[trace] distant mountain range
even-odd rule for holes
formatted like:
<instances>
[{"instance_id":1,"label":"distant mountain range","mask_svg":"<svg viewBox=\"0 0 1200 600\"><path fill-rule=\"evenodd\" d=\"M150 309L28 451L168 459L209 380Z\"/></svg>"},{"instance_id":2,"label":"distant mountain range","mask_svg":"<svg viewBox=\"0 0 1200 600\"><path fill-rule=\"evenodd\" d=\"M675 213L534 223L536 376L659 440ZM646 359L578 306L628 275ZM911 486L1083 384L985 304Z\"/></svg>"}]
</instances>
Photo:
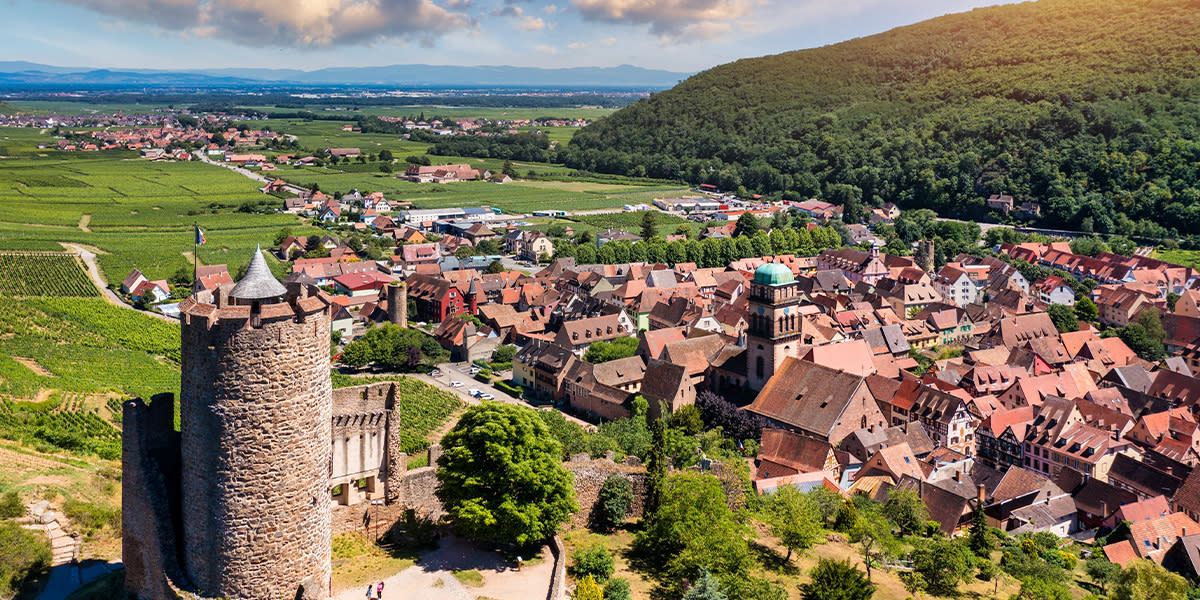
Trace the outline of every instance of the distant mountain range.
<instances>
[{"instance_id":1,"label":"distant mountain range","mask_svg":"<svg viewBox=\"0 0 1200 600\"><path fill-rule=\"evenodd\" d=\"M646 88L668 88L689 76L685 73L646 69L637 66L552 68L497 66L398 65L363 67L337 67L308 71L295 69L239 68L184 70L124 69L101 69L53 66L23 61L0 61L0 87L87 86L112 86L116 85L217 87L262 84L277 86L370 86L411 88L434 87L508 87L531 88L580 87Z\"/></svg>"}]
</instances>

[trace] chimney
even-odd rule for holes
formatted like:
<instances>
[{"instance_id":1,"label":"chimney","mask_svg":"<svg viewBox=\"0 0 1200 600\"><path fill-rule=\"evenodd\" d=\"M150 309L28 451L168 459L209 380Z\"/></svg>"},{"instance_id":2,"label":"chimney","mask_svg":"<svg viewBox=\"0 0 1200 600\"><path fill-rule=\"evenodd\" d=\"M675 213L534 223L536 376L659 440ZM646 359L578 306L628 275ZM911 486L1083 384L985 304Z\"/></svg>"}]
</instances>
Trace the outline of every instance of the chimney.
<instances>
[{"instance_id":1,"label":"chimney","mask_svg":"<svg viewBox=\"0 0 1200 600\"><path fill-rule=\"evenodd\" d=\"M961 482L962 480L962 472L960 471L955 471L953 478L955 482Z\"/></svg>"},{"instance_id":2,"label":"chimney","mask_svg":"<svg viewBox=\"0 0 1200 600\"><path fill-rule=\"evenodd\" d=\"M977 500L980 506L984 505L986 502L986 492L985 488L983 484L977 484Z\"/></svg>"}]
</instances>

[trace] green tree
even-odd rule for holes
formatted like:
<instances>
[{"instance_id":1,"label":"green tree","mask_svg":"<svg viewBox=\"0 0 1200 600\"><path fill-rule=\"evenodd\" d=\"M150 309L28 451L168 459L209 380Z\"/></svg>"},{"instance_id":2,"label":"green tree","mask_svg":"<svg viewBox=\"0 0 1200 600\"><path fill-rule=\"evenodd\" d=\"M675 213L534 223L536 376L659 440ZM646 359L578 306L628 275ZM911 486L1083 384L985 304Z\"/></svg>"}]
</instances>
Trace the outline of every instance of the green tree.
<instances>
[{"instance_id":1,"label":"green tree","mask_svg":"<svg viewBox=\"0 0 1200 600\"><path fill-rule=\"evenodd\" d=\"M517 176L517 172L514 165L511 160L506 160L502 166L502 174L503 174L515 179Z\"/></svg>"},{"instance_id":2,"label":"green tree","mask_svg":"<svg viewBox=\"0 0 1200 600\"><path fill-rule=\"evenodd\" d=\"M800 586L801 597L805 600L869 600L874 594L875 586L859 571L847 561L840 561L822 558L810 572L811 581Z\"/></svg>"},{"instance_id":3,"label":"green tree","mask_svg":"<svg viewBox=\"0 0 1200 600\"><path fill-rule=\"evenodd\" d=\"M378 157L379 161L385 162L389 163L393 161L393 155L391 151L387 149L384 149L379 152Z\"/></svg>"},{"instance_id":4,"label":"green tree","mask_svg":"<svg viewBox=\"0 0 1200 600\"><path fill-rule=\"evenodd\" d=\"M1069 306L1061 304L1053 304L1046 311L1057 330L1061 333L1072 332L1077 330L1078 326L1077 317L1075 311Z\"/></svg>"},{"instance_id":5,"label":"green tree","mask_svg":"<svg viewBox=\"0 0 1200 600\"><path fill-rule=\"evenodd\" d=\"M752 235L760 229L757 217L748 211L742 213L737 220L735 228L735 235L740 236L748 236Z\"/></svg>"},{"instance_id":6,"label":"green tree","mask_svg":"<svg viewBox=\"0 0 1200 600\"><path fill-rule=\"evenodd\" d=\"M651 517L657 513L662 502L667 470L665 444L665 425L661 419L655 419L649 426L651 437L651 442L646 458L647 471L646 484L646 496L644 502L644 512L647 517Z\"/></svg>"},{"instance_id":7,"label":"green tree","mask_svg":"<svg viewBox=\"0 0 1200 600\"><path fill-rule=\"evenodd\" d=\"M380 172L387 174L392 173L394 169L391 163L385 162L380 163L378 168Z\"/></svg>"},{"instance_id":8,"label":"green tree","mask_svg":"<svg viewBox=\"0 0 1200 600\"><path fill-rule=\"evenodd\" d=\"M1102 590L1106 590L1108 583L1116 579L1121 574L1121 567L1111 562L1102 556L1097 556L1088 560L1085 564L1085 572Z\"/></svg>"},{"instance_id":9,"label":"green tree","mask_svg":"<svg viewBox=\"0 0 1200 600\"><path fill-rule=\"evenodd\" d=\"M492 362L506 363L512 361L517 351L517 347L512 344L503 344L494 348L491 358Z\"/></svg>"},{"instance_id":10,"label":"green tree","mask_svg":"<svg viewBox=\"0 0 1200 600\"><path fill-rule=\"evenodd\" d=\"M1113 585L1109 596L1111 600L1186 600L1188 587L1185 579L1146 559L1139 559L1125 566Z\"/></svg>"},{"instance_id":11,"label":"green tree","mask_svg":"<svg viewBox=\"0 0 1200 600\"><path fill-rule=\"evenodd\" d=\"M782 486L768 498L767 506L772 534L779 538L782 544L787 550L785 561L790 561L793 551L810 548L822 538L822 531L818 509L807 496L792 486Z\"/></svg>"},{"instance_id":12,"label":"green tree","mask_svg":"<svg viewBox=\"0 0 1200 600\"><path fill-rule=\"evenodd\" d=\"M571 575L577 579L586 576L591 576L596 582L602 582L611 577L614 569L614 559L611 553L600 543L595 543L575 550L572 555L572 564L570 568Z\"/></svg>"},{"instance_id":13,"label":"green tree","mask_svg":"<svg viewBox=\"0 0 1200 600\"><path fill-rule=\"evenodd\" d=\"M676 472L667 477L663 486L661 506L650 515L645 529L635 537L635 550L649 561L658 565L676 582L697 575L701 569L707 569L719 576L726 575L743 576L748 574L752 561L747 540L748 529L737 520L727 504L724 490L719 480L710 474L689 472Z\"/></svg>"},{"instance_id":14,"label":"green tree","mask_svg":"<svg viewBox=\"0 0 1200 600\"><path fill-rule=\"evenodd\" d=\"M1174 292L1169 292L1166 297L1167 307L1169 311L1174 311L1177 302L1180 297L1180 295Z\"/></svg>"},{"instance_id":15,"label":"green tree","mask_svg":"<svg viewBox=\"0 0 1200 600\"><path fill-rule=\"evenodd\" d=\"M994 547L990 531L987 525L986 515L983 510L982 506L976 506L973 516L968 538L968 544L971 550L976 556L987 559Z\"/></svg>"},{"instance_id":16,"label":"green tree","mask_svg":"<svg viewBox=\"0 0 1200 600\"><path fill-rule=\"evenodd\" d=\"M491 274L502 273L507 271L501 262L497 260L492 262L484 271L485 274Z\"/></svg>"},{"instance_id":17,"label":"green tree","mask_svg":"<svg viewBox=\"0 0 1200 600\"><path fill-rule=\"evenodd\" d=\"M914 490L902 489L893 489L889 491L887 500L882 509L882 514L897 526L902 536L914 535L924 531L929 516L927 508L920 496Z\"/></svg>"},{"instance_id":18,"label":"green tree","mask_svg":"<svg viewBox=\"0 0 1200 600\"><path fill-rule=\"evenodd\" d=\"M462 535L496 543L513 543L522 545L548 538L577 510L571 475L561 464L562 449L534 410L522 407L487 401L469 409L442 441L443 454L438 461L438 486L436 492L454 529Z\"/></svg>"},{"instance_id":19,"label":"green tree","mask_svg":"<svg viewBox=\"0 0 1200 600\"><path fill-rule=\"evenodd\" d=\"M954 596L957 592L958 584L970 576L972 565L972 558L965 546L957 541L943 538L922 539L912 550L913 571L924 577L928 591L938 596Z\"/></svg>"},{"instance_id":20,"label":"green tree","mask_svg":"<svg viewBox=\"0 0 1200 600\"><path fill-rule=\"evenodd\" d=\"M291 228L287 227L282 227L276 234L273 240L274 242L274 246L279 246L289 237L293 235Z\"/></svg>"},{"instance_id":21,"label":"green tree","mask_svg":"<svg viewBox=\"0 0 1200 600\"><path fill-rule=\"evenodd\" d=\"M726 600L727 596L722 590L720 582L706 569L702 569L696 580L682 597L682 600Z\"/></svg>"},{"instance_id":22,"label":"green tree","mask_svg":"<svg viewBox=\"0 0 1200 600\"><path fill-rule=\"evenodd\" d=\"M641 236L644 240L648 240L657 235L657 231L659 212L652 210L648 210L643 213L641 224Z\"/></svg>"},{"instance_id":23,"label":"green tree","mask_svg":"<svg viewBox=\"0 0 1200 600\"><path fill-rule=\"evenodd\" d=\"M1098 318L1098 307L1088 296L1081 296L1076 302L1074 308L1075 315L1078 320L1090 323L1095 322Z\"/></svg>"},{"instance_id":24,"label":"green tree","mask_svg":"<svg viewBox=\"0 0 1200 600\"><path fill-rule=\"evenodd\" d=\"M607 341L603 340L591 343L583 357L584 361L594 364L598 364L614 360L631 357L635 354L639 341L637 337L622 337Z\"/></svg>"},{"instance_id":25,"label":"green tree","mask_svg":"<svg viewBox=\"0 0 1200 600\"><path fill-rule=\"evenodd\" d=\"M1035 578L1030 578L1022 581L1020 589L1016 594L1010 596L1010 600L1071 600L1072 596L1069 589L1062 582Z\"/></svg>"},{"instance_id":26,"label":"green tree","mask_svg":"<svg viewBox=\"0 0 1200 600\"><path fill-rule=\"evenodd\" d=\"M597 525L600 529L610 531L619 526L629 514L632 508L634 497L632 485L627 478L615 474L607 478L601 488L593 515Z\"/></svg>"}]
</instances>

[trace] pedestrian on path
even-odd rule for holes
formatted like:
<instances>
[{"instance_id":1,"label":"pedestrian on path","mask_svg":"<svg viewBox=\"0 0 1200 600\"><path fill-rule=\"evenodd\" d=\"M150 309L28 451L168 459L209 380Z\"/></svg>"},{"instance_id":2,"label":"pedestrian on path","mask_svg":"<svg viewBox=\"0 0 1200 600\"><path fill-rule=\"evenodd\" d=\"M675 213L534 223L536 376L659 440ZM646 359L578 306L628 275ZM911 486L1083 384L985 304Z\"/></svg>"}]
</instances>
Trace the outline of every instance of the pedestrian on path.
<instances>
[{"instance_id":1,"label":"pedestrian on path","mask_svg":"<svg viewBox=\"0 0 1200 600\"><path fill-rule=\"evenodd\" d=\"M366 595L367 599L370 600L374 599L375 586L372 582L372 584L368 584Z\"/></svg>"},{"instance_id":2,"label":"pedestrian on path","mask_svg":"<svg viewBox=\"0 0 1200 600\"><path fill-rule=\"evenodd\" d=\"M378 600L382 600L382 597L384 586L385 585L383 581L380 581L377 586L377 598Z\"/></svg>"}]
</instances>

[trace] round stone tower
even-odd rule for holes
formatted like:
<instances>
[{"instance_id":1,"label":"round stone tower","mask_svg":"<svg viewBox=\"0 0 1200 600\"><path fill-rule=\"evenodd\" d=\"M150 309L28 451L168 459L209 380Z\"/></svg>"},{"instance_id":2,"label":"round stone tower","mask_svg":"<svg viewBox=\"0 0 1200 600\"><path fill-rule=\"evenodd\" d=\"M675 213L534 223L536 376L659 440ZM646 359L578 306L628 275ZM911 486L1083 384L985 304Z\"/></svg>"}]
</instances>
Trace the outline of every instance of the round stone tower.
<instances>
[{"instance_id":1,"label":"round stone tower","mask_svg":"<svg viewBox=\"0 0 1200 600\"><path fill-rule=\"evenodd\" d=\"M199 293L181 303L182 369L181 399L183 568L193 588L204 596L243 599L328 598L331 594L329 478L331 463L330 299L313 284L290 280L286 286L273 277L260 251L255 254L244 277L235 285Z\"/></svg>"}]
</instances>

